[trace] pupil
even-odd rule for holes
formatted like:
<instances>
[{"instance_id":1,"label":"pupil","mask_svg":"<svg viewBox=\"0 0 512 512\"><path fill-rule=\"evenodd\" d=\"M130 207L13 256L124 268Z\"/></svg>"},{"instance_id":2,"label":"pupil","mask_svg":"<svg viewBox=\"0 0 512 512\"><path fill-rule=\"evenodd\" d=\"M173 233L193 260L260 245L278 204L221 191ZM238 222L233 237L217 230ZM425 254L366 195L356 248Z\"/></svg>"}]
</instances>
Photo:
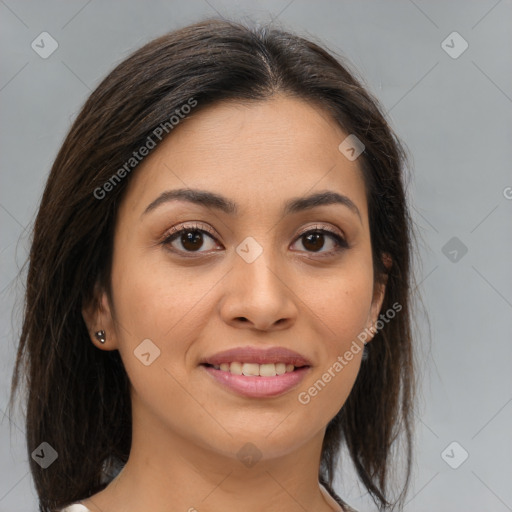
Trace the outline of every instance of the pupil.
<instances>
[{"instance_id":1,"label":"pupil","mask_svg":"<svg viewBox=\"0 0 512 512\"><path fill-rule=\"evenodd\" d=\"M190 231L182 235L181 240L183 247L188 250L195 250L200 249L203 243L202 234L198 231Z\"/></svg>"},{"instance_id":2,"label":"pupil","mask_svg":"<svg viewBox=\"0 0 512 512\"><path fill-rule=\"evenodd\" d=\"M323 241L324 235L321 233L312 233L307 235L304 242L303 241L304 246L310 250L315 251L316 251L320 250L323 246L324 240ZM307 246L309 245L310 247Z\"/></svg>"}]
</instances>

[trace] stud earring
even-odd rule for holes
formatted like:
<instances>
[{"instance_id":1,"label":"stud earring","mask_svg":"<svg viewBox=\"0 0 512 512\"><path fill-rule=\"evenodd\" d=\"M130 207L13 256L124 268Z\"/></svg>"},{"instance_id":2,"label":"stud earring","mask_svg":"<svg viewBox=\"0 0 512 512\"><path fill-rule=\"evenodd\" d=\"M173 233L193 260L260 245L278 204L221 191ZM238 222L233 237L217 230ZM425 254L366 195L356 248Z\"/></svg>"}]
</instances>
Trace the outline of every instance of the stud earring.
<instances>
[{"instance_id":1,"label":"stud earring","mask_svg":"<svg viewBox=\"0 0 512 512\"><path fill-rule=\"evenodd\" d=\"M95 336L100 343L104 344L106 341L106 335L104 330L100 330L100 331L95 332Z\"/></svg>"}]
</instances>

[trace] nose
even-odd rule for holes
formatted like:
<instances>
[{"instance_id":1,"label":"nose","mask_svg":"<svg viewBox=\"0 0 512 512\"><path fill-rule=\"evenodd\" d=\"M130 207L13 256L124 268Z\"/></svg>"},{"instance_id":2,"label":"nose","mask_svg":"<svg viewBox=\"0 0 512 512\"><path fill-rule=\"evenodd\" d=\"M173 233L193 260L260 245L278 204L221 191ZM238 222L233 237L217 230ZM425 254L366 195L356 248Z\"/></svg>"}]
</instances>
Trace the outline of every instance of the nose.
<instances>
[{"instance_id":1,"label":"nose","mask_svg":"<svg viewBox=\"0 0 512 512\"><path fill-rule=\"evenodd\" d=\"M220 303L220 313L223 321L232 326L264 331L290 328L295 323L298 313L297 302L298 298L293 292L293 284L290 280L289 273L281 268L276 268L275 260L265 257L266 251L261 254L253 263L248 263L235 254L233 267L224 280L225 292Z\"/></svg>"}]
</instances>

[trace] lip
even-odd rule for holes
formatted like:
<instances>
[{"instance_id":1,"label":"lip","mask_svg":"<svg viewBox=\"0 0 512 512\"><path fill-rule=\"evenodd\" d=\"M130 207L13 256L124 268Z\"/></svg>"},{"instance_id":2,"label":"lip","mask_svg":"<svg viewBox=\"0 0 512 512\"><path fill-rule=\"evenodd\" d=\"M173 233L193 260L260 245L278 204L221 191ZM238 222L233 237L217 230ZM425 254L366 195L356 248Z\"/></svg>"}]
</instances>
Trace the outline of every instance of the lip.
<instances>
[{"instance_id":1,"label":"lip","mask_svg":"<svg viewBox=\"0 0 512 512\"><path fill-rule=\"evenodd\" d=\"M203 365L207 364L218 366L223 363L229 363L233 362L265 364L272 363L277 363L292 364L297 367L311 366L311 362L299 353L283 347L270 347L266 348L246 346L247 347L239 347L223 351L206 357L199 363ZM262 379L260 376L256 378Z\"/></svg>"},{"instance_id":2,"label":"lip","mask_svg":"<svg viewBox=\"0 0 512 512\"><path fill-rule=\"evenodd\" d=\"M285 393L296 387L305 377L310 370L309 366L298 368L291 372L271 377L251 376L247 376L231 374L229 371L218 370L204 364L200 366L217 382L240 395L245 397L258 398L274 397Z\"/></svg>"},{"instance_id":3,"label":"lip","mask_svg":"<svg viewBox=\"0 0 512 512\"><path fill-rule=\"evenodd\" d=\"M242 396L256 398L274 397L286 393L298 385L310 371L311 363L307 358L296 352L286 348L277 346L264 348L260 347L246 346L226 350L204 358L199 365L217 382ZM264 364L273 363L292 364L296 367L294 371L271 377L237 375L215 368L211 365L219 366L223 363L233 363L231 362Z\"/></svg>"}]
</instances>

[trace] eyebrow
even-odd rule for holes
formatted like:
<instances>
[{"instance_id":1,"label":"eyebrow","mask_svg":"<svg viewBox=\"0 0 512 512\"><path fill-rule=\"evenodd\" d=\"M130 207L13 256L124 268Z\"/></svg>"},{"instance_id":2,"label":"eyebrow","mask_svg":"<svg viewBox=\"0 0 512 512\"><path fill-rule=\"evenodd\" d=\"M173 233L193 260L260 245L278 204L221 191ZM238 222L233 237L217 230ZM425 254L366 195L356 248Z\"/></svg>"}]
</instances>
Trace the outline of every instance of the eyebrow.
<instances>
[{"instance_id":1,"label":"eyebrow","mask_svg":"<svg viewBox=\"0 0 512 512\"><path fill-rule=\"evenodd\" d=\"M185 201L202 206L219 210L230 215L237 215L239 211L237 204L231 200L219 194L203 190L186 188L188 189L177 189L164 192L147 206L142 215L143 216L154 210L163 204L174 201ZM323 191L304 197L300 197L289 199L285 204L283 208L283 214L288 215L311 209L317 207L326 205L339 204L344 206L357 215L362 221L360 211L352 200L346 196L332 191Z\"/></svg>"}]
</instances>

